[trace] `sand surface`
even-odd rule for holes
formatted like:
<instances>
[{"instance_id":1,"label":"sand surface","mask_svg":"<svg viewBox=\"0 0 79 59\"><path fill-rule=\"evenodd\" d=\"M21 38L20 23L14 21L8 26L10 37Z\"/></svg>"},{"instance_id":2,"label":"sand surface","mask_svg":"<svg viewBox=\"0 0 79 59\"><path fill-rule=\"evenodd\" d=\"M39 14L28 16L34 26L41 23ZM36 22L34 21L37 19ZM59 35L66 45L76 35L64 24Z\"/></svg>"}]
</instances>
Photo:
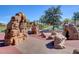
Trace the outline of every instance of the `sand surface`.
<instances>
[{"instance_id":1,"label":"sand surface","mask_svg":"<svg viewBox=\"0 0 79 59\"><path fill-rule=\"evenodd\" d=\"M79 48L79 40L67 40L65 44L66 46L66 48L64 49L54 49L52 45L51 46L51 42L54 40L45 40L44 38L42 39L40 38L36 35L32 36L28 36L28 39L24 41L25 42L16 47L23 53L30 54L72 54L74 49L77 48Z\"/></svg>"}]
</instances>

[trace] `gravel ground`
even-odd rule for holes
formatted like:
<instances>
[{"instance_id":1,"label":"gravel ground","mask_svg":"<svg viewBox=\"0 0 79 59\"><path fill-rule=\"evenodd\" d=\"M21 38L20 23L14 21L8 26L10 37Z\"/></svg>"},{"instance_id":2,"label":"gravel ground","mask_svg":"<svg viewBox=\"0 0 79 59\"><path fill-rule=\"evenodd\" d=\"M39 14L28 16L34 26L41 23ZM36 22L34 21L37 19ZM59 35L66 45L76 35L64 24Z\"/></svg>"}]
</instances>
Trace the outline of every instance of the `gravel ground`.
<instances>
[{"instance_id":1,"label":"gravel ground","mask_svg":"<svg viewBox=\"0 0 79 59\"><path fill-rule=\"evenodd\" d=\"M5 47L0 47L0 54L21 54L21 50L20 52L15 46L3 46ZM4 33L0 33L0 40L4 40L4 36L5 34Z\"/></svg>"}]
</instances>

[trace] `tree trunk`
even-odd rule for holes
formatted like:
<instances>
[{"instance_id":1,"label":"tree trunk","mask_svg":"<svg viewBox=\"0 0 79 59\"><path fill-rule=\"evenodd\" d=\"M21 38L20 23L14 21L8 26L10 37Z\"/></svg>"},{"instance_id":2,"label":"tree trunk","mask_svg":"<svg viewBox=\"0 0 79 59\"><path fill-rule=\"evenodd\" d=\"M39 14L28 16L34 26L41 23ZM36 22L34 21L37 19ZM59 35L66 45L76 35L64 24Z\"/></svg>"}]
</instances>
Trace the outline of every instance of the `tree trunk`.
<instances>
[{"instance_id":1,"label":"tree trunk","mask_svg":"<svg viewBox=\"0 0 79 59\"><path fill-rule=\"evenodd\" d=\"M53 31L55 27L53 24Z\"/></svg>"}]
</instances>

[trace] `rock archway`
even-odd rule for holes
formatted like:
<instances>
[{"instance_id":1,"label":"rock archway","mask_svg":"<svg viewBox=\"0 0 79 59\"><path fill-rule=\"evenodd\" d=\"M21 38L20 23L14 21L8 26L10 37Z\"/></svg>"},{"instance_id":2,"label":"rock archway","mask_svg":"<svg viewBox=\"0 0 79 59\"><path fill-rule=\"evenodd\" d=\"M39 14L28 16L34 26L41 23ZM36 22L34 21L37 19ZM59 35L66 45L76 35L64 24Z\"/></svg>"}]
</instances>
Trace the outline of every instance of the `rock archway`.
<instances>
[{"instance_id":1,"label":"rock archway","mask_svg":"<svg viewBox=\"0 0 79 59\"><path fill-rule=\"evenodd\" d=\"M78 30L77 29L75 25L73 24L65 24L64 27L64 33L67 38L67 39L74 40L78 40L79 38Z\"/></svg>"}]
</instances>

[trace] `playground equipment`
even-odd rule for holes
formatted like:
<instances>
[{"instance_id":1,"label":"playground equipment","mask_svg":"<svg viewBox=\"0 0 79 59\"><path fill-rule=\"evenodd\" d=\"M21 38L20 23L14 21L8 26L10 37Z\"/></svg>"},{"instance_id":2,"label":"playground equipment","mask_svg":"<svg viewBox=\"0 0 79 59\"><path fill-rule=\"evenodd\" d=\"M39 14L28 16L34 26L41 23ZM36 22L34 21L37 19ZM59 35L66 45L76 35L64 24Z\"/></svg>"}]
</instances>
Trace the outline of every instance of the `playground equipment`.
<instances>
[{"instance_id":1,"label":"playground equipment","mask_svg":"<svg viewBox=\"0 0 79 59\"><path fill-rule=\"evenodd\" d=\"M64 35L58 32L54 31L53 31L50 37L53 39L54 43L54 48L58 49L62 49L65 48L65 44L64 46L65 42L66 38L67 39Z\"/></svg>"},{"instance_id":2,"label":"playground equipment","mask_svg":"<svg viewBox=\"0 0 79 59\"><path fill-rule=\"evenodd\" d=\"M66 37L60 33L56 33L56 35L54 37L54 47L57 49L61 49L65 48L65 44L64 46L66 38Z\"/></svg>"},{"instance_id":3,"label":"playground equipment","mask_svg":"<svg viewBox=\"0 0 79 59\"><path fill-rule=\"evenodd\" d=\"M18 13L14 16L12 17L10 21L7 25L7 27L5 33L5 45L16 45L21 43L23 43L21 42L27 38L26 31L27 30L26 25L26 19L25 15L21 12Z\"/></svg>"},{"instance_id":4,"label":"playground equipment","mask_svg":"<svg viewBox=\"0 0 79 59\"><path fill-rule=\"evenodd\" d=\"M65 24L64 27L64 35L68 38L66 39L74 40L78 40L79 38L78 30L77 29L75 25L73 24Z\"/></svg>"},{"instance_id":5,"label":"playground equipment","mask_svg":"<svg viewBox=\"0 0 79 59\"><path fill-rule=\"evenodd\" d=\"M73 54L79 54L79 49L74 49L73 52Z\"/></svg>"}]
</instances>

